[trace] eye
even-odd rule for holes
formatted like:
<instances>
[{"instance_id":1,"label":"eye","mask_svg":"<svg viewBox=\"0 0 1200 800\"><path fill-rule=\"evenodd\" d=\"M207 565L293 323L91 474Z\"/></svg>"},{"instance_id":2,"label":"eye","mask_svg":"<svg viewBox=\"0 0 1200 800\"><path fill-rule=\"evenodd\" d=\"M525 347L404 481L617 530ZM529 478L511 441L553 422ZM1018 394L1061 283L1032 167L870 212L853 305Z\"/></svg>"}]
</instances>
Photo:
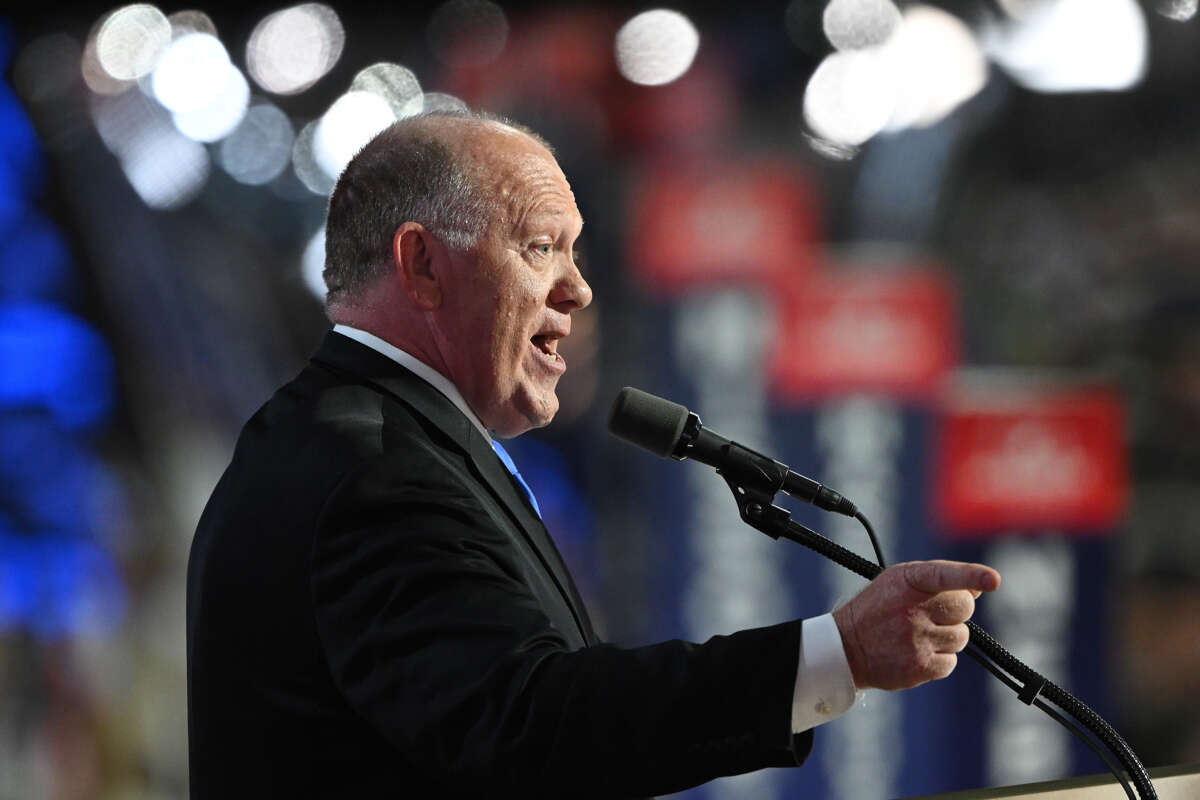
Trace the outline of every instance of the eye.
<instances>
[{"instance_id":1,"label":"eye","mask_svg":"<svg viewBox=\"0 0 1200 800\"><path fill-rule=\"evenodd\" d=\"M554 244L547 242L539 242L532 245L532 249L539 257L547 257L553 254L554 250Z\"/></svg>"}]
</instances>

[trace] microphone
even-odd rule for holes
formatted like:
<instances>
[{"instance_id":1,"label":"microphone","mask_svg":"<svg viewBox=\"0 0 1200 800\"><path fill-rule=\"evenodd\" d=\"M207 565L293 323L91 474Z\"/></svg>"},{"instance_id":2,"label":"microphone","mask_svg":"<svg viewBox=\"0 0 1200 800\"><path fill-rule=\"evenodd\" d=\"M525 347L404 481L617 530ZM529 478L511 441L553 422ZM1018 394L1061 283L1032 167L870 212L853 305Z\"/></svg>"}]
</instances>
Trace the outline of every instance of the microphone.
<instances>
[{"instance_id":1,"label":"microphone","mask_svg":"<svg viewBox=\"0 0 1200 800\"><path fill-rule=\"evenodd\" d=\"M632 387L625 387L620 391L611 409L608 428L611 433L660 457L678 460L692 459L716 468L717 472L740 486L774 495L781 491L823 509L854 517L858 512L854 503L816 481L793 471L786 465L719 435L702 425L699 416L681 405Z\"/></svg>"}]
</instances>

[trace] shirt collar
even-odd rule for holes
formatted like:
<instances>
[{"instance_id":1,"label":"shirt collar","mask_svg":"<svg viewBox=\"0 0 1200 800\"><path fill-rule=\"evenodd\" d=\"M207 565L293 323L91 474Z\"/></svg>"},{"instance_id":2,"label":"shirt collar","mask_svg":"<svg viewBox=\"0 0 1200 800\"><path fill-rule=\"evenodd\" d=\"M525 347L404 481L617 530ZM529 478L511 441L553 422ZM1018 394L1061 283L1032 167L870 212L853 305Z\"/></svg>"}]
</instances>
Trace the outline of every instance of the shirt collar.
<instances>
[{"instance_id":1,"label":"shirt collar","mask_svg":"<svg viewBox=\"0 0 1200 800\"><path fill-rule=\"evenodd\" d=\"M333 331L356 341L378 352L406 368L431 385L440 392L456 406L480 432L488 443L492 444L492 437L475 413L470 408L456 386L442 374L404 350L366 331L342 324L338 324L333 327Z\"/></svg>"}]
</instances>

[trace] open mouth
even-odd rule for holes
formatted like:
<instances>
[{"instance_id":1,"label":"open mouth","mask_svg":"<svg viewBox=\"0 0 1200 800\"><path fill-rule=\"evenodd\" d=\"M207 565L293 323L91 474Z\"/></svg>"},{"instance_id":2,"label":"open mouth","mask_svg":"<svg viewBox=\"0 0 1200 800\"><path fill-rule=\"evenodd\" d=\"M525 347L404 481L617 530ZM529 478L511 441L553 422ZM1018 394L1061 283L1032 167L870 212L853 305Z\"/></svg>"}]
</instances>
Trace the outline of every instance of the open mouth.
<instances>
[{"instance_id":1,"label":"open mouth","mask_svg":"<svg viewBox=\"0 0 1200 800\"><path fill-rule=\"evenodd\" d=\"M565 362L561 355L557 354L557 343L559 337L549 334L539 334L531 337L530 341L534 349L547 364L552 364L559 367L565 366Z\"/></svg>"}]
</instances>

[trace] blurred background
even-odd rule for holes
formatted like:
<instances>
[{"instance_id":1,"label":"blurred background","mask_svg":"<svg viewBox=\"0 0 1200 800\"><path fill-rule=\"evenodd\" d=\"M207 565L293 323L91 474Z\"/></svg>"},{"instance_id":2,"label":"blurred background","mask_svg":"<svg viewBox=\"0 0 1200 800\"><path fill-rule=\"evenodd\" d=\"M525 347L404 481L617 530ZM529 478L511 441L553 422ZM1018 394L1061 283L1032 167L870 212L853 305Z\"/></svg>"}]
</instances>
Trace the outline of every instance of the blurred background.
<instances>
[{"instance_id":1,"label":"blurred background","mask_svg":"<svg viewBox=\"0 0 1200 800\"><path fill-rule=\"evenodd\" d=\"M890 560L941 557L986 560L1004 573L1004 587L981 603L978 619L1014 652L1108 716L1149 766L1200 761L1200 28L1196 0L984 0L922 3L852 0L676 5L450 2L364 6L251 2L178 7L36 4L0 15L0 668L0 798L181 798L187 795L184 576L192 530L245 419L302 366L328 327L322 312L323 217L327 194L342 166L375 131L408 113L463 104L509 115L552 141L585 217L586 274L597 297L562 348L569 363L558 421L510 444L607 638L626 645L709 635L831 610L863 581L795 545L773 542L740 524L723 481L705 466L661 461L606 436L607 405L628 384L686 403L719 432L767 452L848 495L874 520ZM1103 764L968 660L950 679L905 693L868 693L859 708L823 729L804 768L722 780L687 794L696 798L885 798L1102 772ZM797 517L864 555L871 551L857 523L794 509Z\"/></svg>"}]
</instances>

